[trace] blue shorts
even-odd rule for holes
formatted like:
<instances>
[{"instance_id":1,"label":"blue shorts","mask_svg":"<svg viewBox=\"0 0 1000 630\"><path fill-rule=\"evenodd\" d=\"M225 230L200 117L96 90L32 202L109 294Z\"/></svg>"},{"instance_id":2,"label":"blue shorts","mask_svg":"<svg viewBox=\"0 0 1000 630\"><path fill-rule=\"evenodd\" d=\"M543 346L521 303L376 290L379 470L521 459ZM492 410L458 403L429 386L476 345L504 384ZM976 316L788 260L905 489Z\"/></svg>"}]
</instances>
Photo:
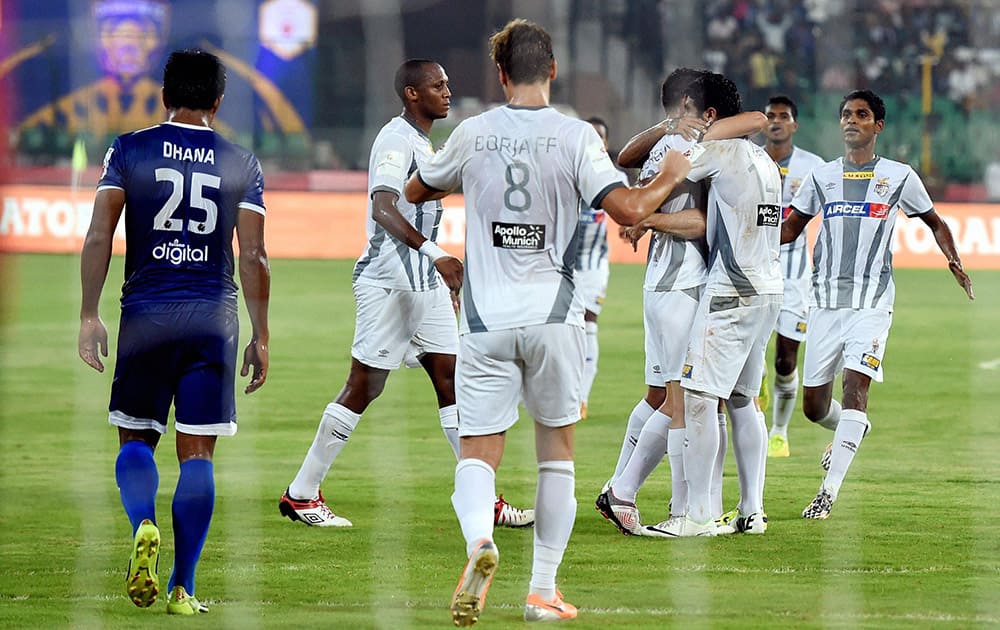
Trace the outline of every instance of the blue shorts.
<instances>
[{"instance_id":1,"label":"blue shorts","mask_svg":"<svg viewBox=\"0 0 1000 630\"><path fill-rule=\"evenodd\" d=\"M171 303L123 306L119 332L117 357L109 407L109 423L124 428L165 432L170 405L174 403L177 432L195 435L232 435L236 433L235 376L238 339L238 315L234 306L205 303Z\"/></svg>"}]
</instances>

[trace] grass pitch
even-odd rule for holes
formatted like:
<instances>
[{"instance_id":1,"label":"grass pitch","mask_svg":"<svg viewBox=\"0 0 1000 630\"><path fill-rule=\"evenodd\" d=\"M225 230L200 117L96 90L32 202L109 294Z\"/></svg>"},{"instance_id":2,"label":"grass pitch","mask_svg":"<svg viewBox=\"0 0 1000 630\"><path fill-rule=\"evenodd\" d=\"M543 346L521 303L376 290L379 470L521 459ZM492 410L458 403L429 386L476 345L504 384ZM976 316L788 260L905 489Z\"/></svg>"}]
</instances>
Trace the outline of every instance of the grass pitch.
<instances>
[{"instance_id":1,"label":"grass pitch","mask_svg":"<svg viewBox=\"0 0 1000 630\"><path fill-rule=\"evenodd\" d=\"M197 578L197 596L211 607L210 614L182 622L164 615L164 595L151 610L132 607L123 592L123 573L130 549L130 529L117 495L112 468L118 440L105 419L113 355L103 376L77 359L78 258L70 256L7 256L0 261L4 292L0 318L0 627L131 627L135 626L404 628L449 626L448 601L464 562L463 541L450 504L454 459L439 429L434 396L422 370L403 370L392 375L384 395L372 405L323 486L332 507L356 525L342 532L309 528L279 517L276 503L307 450L323 408L339 389L347 373L354 318L349 261L273 261L271 373L264 389L249 397L239 394L240 430L236 438L220 440L216 455L217 507ZM791 458L769 461L766 502L771 527L766 535L671 541L622 537L592 508L595 496L613 468L628 412L645 390L642 379L641 267L616 266L602 319L600 368L587 419L577 430L577 522L560 574L560 587L581 612L576 628L636 627L976 627L1000 624L1000 525L992 513L1000 497L1000 430L996 402L1000 395L1000 273L974 273L978 300L969 304L945 270L898 270L895 320L885 361L886 382L872 387L869 415L873 423L828 522L810 522L798 517L822 480L817 458L832 435L796 414L790 430ZM519 627L530 571L531 531L497 530L502 561L479 627ZM517 506L533 502L535 472L532 433L523 414L498 475L498 489ZM164 545L159 568L164 588L173 558L169 499L178 476L171 432L156 452L161 478L157 509ZM665 463L639 495L639 505L647 522L665 517L670 477ZM114 340L122 260L114 260L101 312ZM731 456L726 469L726 505L736 501L735 468Z\"/></svg>"}]
</instances>

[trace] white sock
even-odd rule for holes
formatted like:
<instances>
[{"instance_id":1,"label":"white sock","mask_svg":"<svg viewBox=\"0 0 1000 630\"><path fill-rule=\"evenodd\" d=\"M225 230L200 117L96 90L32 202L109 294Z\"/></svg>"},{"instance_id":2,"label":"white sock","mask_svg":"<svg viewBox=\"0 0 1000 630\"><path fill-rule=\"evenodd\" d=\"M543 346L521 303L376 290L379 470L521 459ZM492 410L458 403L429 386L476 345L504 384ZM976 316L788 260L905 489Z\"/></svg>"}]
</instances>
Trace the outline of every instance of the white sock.
<instances>
[{"instance_id":1,"label":"white sock","mask_svg":"<svg viewBox=\"0 0 1000 630\"><path fill-rule=\"evenodd\" d=\"M759 485L761 474L760 468L762 464L761 451L766 442L766 428L756 410L751 398L733 395L727 403L727 408L732 424L733 446L737 466L740 495L739 510L744 516L762 511L762 498Z\"/></svg>"},{"instance_id":2,"label":"white sock","mask_svg":"<svg viewBox=\"0 0 1000 630\"><path fill-rule=\"evenodd\" d=\"M835 499L864 436L870 427L870 425L865 412L852 409L844 409L841 414L841 420L836 429L831 456L830 468L823 483L823 485Z\"/></svg>"},{"instance_id":3,"label":"white sock","mask_svg":"<svg viewBox=\"0 0 1000 630\"><path fill-rule=\"evenodd\" d=\"M832 431L835 431L841 418L842 410L841 403L835 399L831 399L830 406L825 417L815 422L819 425Z\"/></svg>"},{"instance_id":4,"label":"white sock","mask_svg":"<svg viewBox=\"0 0 1000 630\"><path fill-rule=\"evenodd\" d=\"M621 473L630 459L642 429L648 418L656 411L644 398L636 404L631 413L629 418L618 461L613 475L612 480L616 479Z\"/></svg>"},{"instance_id":5,"label":"white sock","mask_svg":"<svg viewBox=\"0 0 1000 630\"><path fill-rule=\"evenodd\" d=\"M333 462L344 447L360 419L360 415L335 402L331 402L325 409L315 437L295 478L289 486L288 492L292 497L300 499L314 499L318 497L320 486Z\"/></svg>"},{"instance_id":6,"label":"white sock","mask_svg":"<svg viewBox=\"0 0 1000 630\"><path fill-rule=\"evenodd\" d=\"M455 489L451 499L466 542L467 555L470 555L478 542L483 539L493 540L495 483L495 472L491 466L484 461L472 458L459 460L455 470Z\"/></svg>"},{"instance_id":7,"label":"white sock","mask_svg":"<svg viewBox=\"0 0 1000 630\"><path fill-rule=\"evenodd\" d=\"M461 459L461 453L459 431L459 426L457 405L453 404L439 409L440 424L445 436L449 443L457 460Z\"/></svg>"},{"instance_id":8,"label":"white sock","mask_svg":"<svg viewBox=\"0 0 1000 630\"><path fill-rule=\"evenodd\" d=\"M597 322L586 321L585 326L586 337L585 344L585 360L583 372L582 387L582 401L587 403L598 368L599 351L598 334L598 326Z\"/></svg>"},{"instance_id":9,"label":"white sock","mask_svg":"<svg viewBox=\"0 0 1000 630\"><path fill-rule=\"evenodd\" d=\"M575 495L574 461L556 460L538 463L538 481L535 505L534 546L532 573L529 592L537 594L545 600L554 600L556 588L556 575L574 525L577 506Z\"/></svg>"},{"instance_id":10,"label":"white sock","mask_svg":"<svg viewBox=\"0 0 1000 630\"><path fill-rule=\"evenodd\" d=\"M671 472L671 516L685 514L688 501L688 494L687 483L684 470L683 457L686 428L669 428L667 440L667 451Z\"/></svg>"},{"instance_id":11,"label":"white sock","mask_svg":"<svg viewBox=\"0 0 1000 630\"><path fill-rule=\"evenodd\" d=\"M722 495L723 487L723 469L727 451L728 443L727 416L723 413L717 413L719 436L719 443L714 463L711 491L711 506L713 519L720 518L724 511Z\"/></svg>"},{"instance_id":12,"label":"white sock","mask_svg":"<svg viewBox=\"0 0 1000 630\"><path fill-rule=\"evenodd\" d=\"M655 411L648 419L642 429L633 453L621 474L615 478L612 487L617 498L627 501L634 502L639 489L651 473L662 460L668 447L667 436L671 418L659 411Z\"/></svg>"},{"instance_id":13,"label":"white sock","mask_svg":"<svg viewBox=\"0 0 1000 630\"><path fill-rule=\"evenodd\" d=\"M718 398L708 393L685 391L685 411L686 439L683 457L685 473L688 483L688 517L698 523L706 523L712 520L711 507L711 488L714 464L718 449L719 435L717 418Z\"/></svg>"},{"instance_id":14,"label":"white sock","mask_svg":"<svg viewBox=\"0 0 1000 630\"><path fill-rule=\"evenodd\" d=\"M788 427L796 402L799 383L798 370L794 370L788 375L775 374L774 384L773 417L773 422L770 435L780 435L787 438Z\"/></svg>"}]
</instances>

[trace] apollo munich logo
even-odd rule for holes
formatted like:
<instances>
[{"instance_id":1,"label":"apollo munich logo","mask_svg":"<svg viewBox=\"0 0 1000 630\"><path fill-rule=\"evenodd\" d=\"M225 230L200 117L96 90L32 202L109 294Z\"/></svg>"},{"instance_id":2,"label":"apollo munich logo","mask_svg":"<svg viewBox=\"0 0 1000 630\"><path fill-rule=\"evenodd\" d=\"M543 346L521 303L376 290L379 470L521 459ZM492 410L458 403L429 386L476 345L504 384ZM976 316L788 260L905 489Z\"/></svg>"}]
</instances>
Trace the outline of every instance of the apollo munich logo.
<instances>
[{"instance_id":1,"label":"apollo munich logo","mask_svg":"<svg viewBox=\"0 0 1000 630\"><path fill-rule=\"evenodd\" d=\"M533 224L522 224L498 222L493 222L493 245L500 248L526 250L542 250L545 245L545 225Z\"/></svg>"}]
</instances>

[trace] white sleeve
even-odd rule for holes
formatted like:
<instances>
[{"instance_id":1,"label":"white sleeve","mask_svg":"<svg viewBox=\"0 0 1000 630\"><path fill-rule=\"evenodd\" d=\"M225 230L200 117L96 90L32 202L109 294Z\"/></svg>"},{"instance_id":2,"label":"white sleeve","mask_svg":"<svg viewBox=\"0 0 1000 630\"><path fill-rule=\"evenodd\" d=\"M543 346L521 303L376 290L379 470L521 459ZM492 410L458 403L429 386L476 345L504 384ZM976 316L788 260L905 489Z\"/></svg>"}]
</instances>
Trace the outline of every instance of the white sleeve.
<instances>
[{"instance_id":1,"label":"white sleeve","mask_svg":"<svg viewBox=\"0 0 1000 630\"><path fill-rule=\"evenodd\" d=\"M907 175L903 183L901 194L899 201L899 206L908 217L917 216L928 212L933 209L933 203L923 183L920 178L912 168L909 168Z\"/></svg>"},{"instance_id":2,"label":"white sleeve","mask_svg":"<svg viewBox=\"0 0 1000 630\"><path fill-rule=\"evenodd\" d=\"M816 183L815 174L819 167L812 170L802 181L791 203L792 208L805 215L814 216L819 213L820 209L818 206L819 197L816 193Z\"/></svg>"},{"instance_id":3,"label":"white sleeve","mask_svg":"<svg viewBox=\"0 0 1000 630\"><path fill-rule=\"evenodd\" d=\"M406 137L398 133L387 133L376 138L372 148L372 166L369 175L369 195L382 191L390 192L401 196L413 158L413 149Z\"/></svg>"},{"instance_id":4,"label":"white sleeve","mask_svg":"<svg viewBox=\"0 0 1000 630\"><path fill-rule=\"evenodd\" d=\"M601 140L593 126L586 123L577 146L576 165L577 183L581 199L592 208L600 208L604 197L612 190L623 186L621 173L613 164Z\"/></svg>"},{"instance_id":5,"label":"white sleeve","mask_svg":"<svg viewBox=\"0 0 1000 630\"><path fill-rule=\"evenodd\" d=\"M429 188L441 191L451 191L458 187L462 180L462 172L469 153L469 141L465 121L462 122L452 132L446 142L444 147L436 152L429 161L422 165L417 173L418 177L423 184Z\"/></svg>"},{"instance_id":6,"label":"white sleeve","mask_svg":"<svg viewBox=\"0 0 1000 630\"><path fill-rule=\"evenodd\" d=\"M720 172L722 164L719 155L718 146L716 142L707 142L709 143L693 144L685 154L691 162L691 170L687 176L687 180L693 182L699 182L707 178L713 178Z\"/></svg>"}]
</instances>

